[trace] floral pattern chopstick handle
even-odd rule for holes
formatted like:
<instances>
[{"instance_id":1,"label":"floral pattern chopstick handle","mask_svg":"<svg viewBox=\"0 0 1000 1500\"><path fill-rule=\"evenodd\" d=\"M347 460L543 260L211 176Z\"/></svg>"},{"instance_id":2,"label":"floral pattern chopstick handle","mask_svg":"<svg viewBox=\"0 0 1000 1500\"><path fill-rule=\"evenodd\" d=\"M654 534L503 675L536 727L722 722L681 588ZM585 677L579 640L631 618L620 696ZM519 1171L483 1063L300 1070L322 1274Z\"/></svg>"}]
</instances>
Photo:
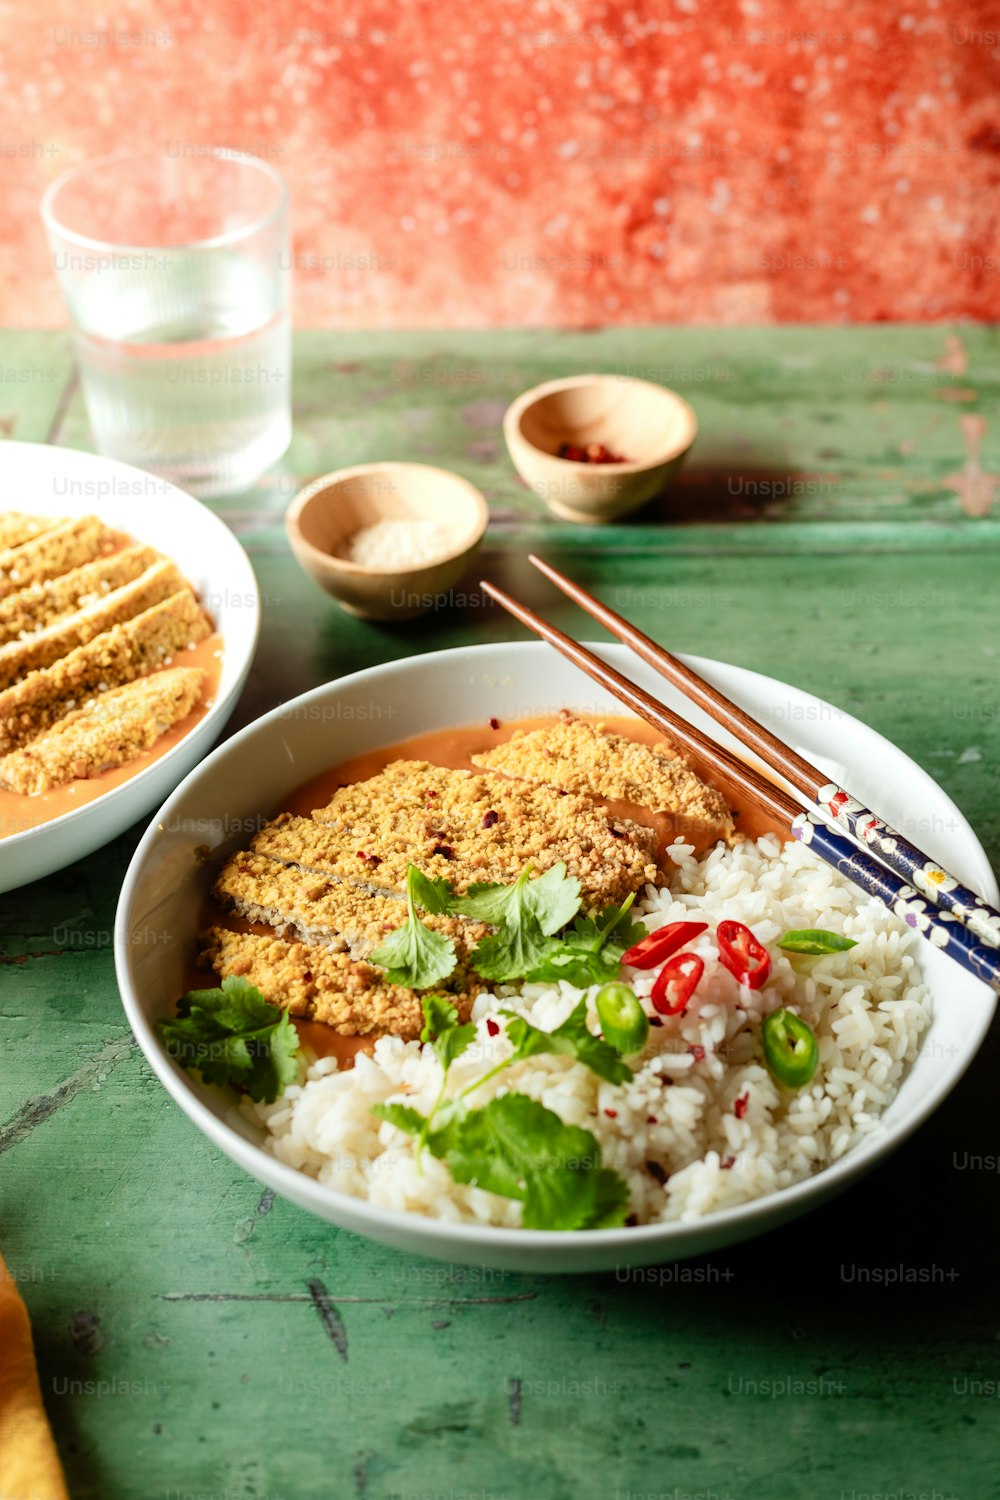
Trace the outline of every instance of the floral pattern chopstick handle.
<instances>
[{"instance_id":1,"label":"floral pattern chopstick handle","mask_svg":"<svg viewBox=\"0 0 1000 1500\"><path fill-rule=\"evenodd\" d=\"M929 898L931 913L935 907L951 912L954 918L988 946L1000 948L1000 912L934 862L902 835L876 816L841 788L832 783L824 786L815 794L817 803L832 820L849 829L860 843L869 847L914 888L912 895L919 904L923 898Z\"/></svg>"},{"instance_id":2,"label":"floral pattern chopstick handle","mask_svg":"<svg viewBox=\"0 0 1000 1500\"><path fill-rule=\"evenodd\" d=\"M897 916L995 991L1000 993L1000 950L979 941L971 926L961 925L956 912L943 909L924 899L913 885L905 883L861 849L831 828L818 813L802 812L792 822L792 834L863 890L879 899Z\"/></svg>"}]
</instances>

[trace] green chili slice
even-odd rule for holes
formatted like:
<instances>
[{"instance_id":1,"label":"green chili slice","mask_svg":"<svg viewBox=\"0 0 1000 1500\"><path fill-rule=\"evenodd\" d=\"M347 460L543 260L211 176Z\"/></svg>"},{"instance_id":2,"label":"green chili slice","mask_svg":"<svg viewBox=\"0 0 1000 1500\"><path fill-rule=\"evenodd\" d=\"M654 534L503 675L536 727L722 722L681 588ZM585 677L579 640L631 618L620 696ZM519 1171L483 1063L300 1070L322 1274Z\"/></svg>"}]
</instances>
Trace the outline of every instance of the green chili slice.
<instances>
[{"instance_id":1,"label":"green chili slice","mask_svg":"<svg viewBox=\"0 0 1000 1500\"><path fill-rule=\"evenodd\" d=\"M846 951L856 946L855 941L827 930L817 929L791 930L778 940L777 946L784 951L801 954L818 955Z\"/></svg>"},{"instance_id":2,"label":"green chili slice","mask_svg":"<svg viewBox=\"0 0 1000 1500\"><path fill-rule=\"evenodd\" d=\"M768 1069L778 1082L791 1089L801 1088L811 1080L817 1068L819 1057L816 1039L809 1025L790 1010L782 1007L765 1018L762 1031L764 1056Z\"/></svg>"},{"instance_id":3,"label":"green chili slice","mask_svg":"<svg viewBox=\"0 0 1000 1500\"><path fill-rule=\"evenodd\" d=\"M626 984L611 982L602 986L596 996L597 1013L605 1040L624 1057L641 1051L649 1033L649 1021L636 995Z\"/></svg>"}]
</instances>

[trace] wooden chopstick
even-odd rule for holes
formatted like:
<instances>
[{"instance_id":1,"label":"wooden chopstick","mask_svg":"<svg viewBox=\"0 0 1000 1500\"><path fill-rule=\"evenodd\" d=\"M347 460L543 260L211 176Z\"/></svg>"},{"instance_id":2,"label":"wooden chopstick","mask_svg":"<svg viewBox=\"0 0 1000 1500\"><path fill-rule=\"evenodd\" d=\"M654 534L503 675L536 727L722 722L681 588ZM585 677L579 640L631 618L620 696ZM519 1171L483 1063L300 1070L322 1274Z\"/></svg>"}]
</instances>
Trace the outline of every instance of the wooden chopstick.
<instances>
[{"instance_id":1,"label":"wooden chopstick","mask_svg":"<svg viewBox=\"0 0 1000 1500\"><path fill-rule=\"evenodd\" d=\"M955 916L917 899L915 890L874 858L830 827L818 812L804 811L787 792L766 780L757 771L680 718L650 694L594 654L491 583L481 579L481 586L496 602L641 717L696 754L717 774L730 779L752 803L774 815L796 838L808 844L823 859L885 905L955 961L1000 993L1000 952L979 943L972 932L955 920Z\"/></svg>"},{"instance_id":2,"label":"wooden chopstick","mask_svg":"<svg viewBox=\"0 0 1000 1500\"><path fill-rule=\"evenodd\" d=\"M948 912L990 947L1000 947L1000 913L843 788L831 782L828 776L694 671L607 606L534 554L528 560L564 593L760 757L818 805L827 816L876 853L879 859L904 878L920 894Z\"/></svg>"}]
</instances>

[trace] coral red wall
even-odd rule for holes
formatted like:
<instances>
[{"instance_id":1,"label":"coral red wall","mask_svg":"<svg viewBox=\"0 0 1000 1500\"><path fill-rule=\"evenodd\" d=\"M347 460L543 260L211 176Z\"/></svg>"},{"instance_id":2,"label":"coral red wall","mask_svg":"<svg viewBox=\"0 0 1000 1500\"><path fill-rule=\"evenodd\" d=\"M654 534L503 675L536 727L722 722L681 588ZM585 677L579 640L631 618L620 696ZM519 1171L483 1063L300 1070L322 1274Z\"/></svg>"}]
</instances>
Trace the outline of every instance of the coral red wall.
<instances>
[{"instance_id":1,"label":"coral red wall","mask_svg":"<svg viewBox=\"0 0 1000 1500\"><path fill-rule=\"evenodd\" d=\"M64 317L36 212L45 183L68 165L123 144L155 144L176 154L210 144L241 146L273 159L287 175L293 193L297 320L304 325L428 325L992 318L1000 311L1000 244L997 185L1000 174L1000 13L990 0L900 0L895 10L873 0L650 0L646 5L580 0L344 0L342 4L169 0L154 11L137 1L96 13L75 0L32 0L6 9L1 101L3 153L1 323L56 324Z\"/></svg>"}]
</instances>

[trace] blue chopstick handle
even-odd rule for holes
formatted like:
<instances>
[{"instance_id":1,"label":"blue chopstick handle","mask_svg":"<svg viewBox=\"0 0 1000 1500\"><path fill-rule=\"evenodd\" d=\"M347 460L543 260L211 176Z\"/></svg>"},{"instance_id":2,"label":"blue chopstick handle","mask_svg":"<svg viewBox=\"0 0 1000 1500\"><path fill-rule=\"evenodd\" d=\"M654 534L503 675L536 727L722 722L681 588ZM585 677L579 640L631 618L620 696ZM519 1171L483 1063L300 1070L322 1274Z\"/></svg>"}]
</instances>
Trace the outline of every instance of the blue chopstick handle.
<instances>
[{"instance_id":1,"label":"blue chopstick handle","mask_svg":"<svg viewBox=\"0 0 1000 1500\"><path fill-rule=\"evenodd\" d=\"M1000 947L1000 913L979 896L962 884L899 833L839 787L831 783L821 788L815 795L817 804L835 821L848 828L861 843L873 849L881 859L916 889L915 894L929 897L933 905L953 913L957 921L966 927L988 946Z\"/></svg>"},{"instance_id":2,"label":"blue chopstick handle","mask_svg":"<svg viewBox=\"0 0 1000 1500\"><path fill-rule=\"evenodd\" d=\"M978 941L976 934L960 922L955 913L943 910L847 839L833 830L818 813L802 812L792 822L792 834L863 890L879 899L898 917L975 976L1000 994L1000 951Z\"/></svg>"}]
</instances>

